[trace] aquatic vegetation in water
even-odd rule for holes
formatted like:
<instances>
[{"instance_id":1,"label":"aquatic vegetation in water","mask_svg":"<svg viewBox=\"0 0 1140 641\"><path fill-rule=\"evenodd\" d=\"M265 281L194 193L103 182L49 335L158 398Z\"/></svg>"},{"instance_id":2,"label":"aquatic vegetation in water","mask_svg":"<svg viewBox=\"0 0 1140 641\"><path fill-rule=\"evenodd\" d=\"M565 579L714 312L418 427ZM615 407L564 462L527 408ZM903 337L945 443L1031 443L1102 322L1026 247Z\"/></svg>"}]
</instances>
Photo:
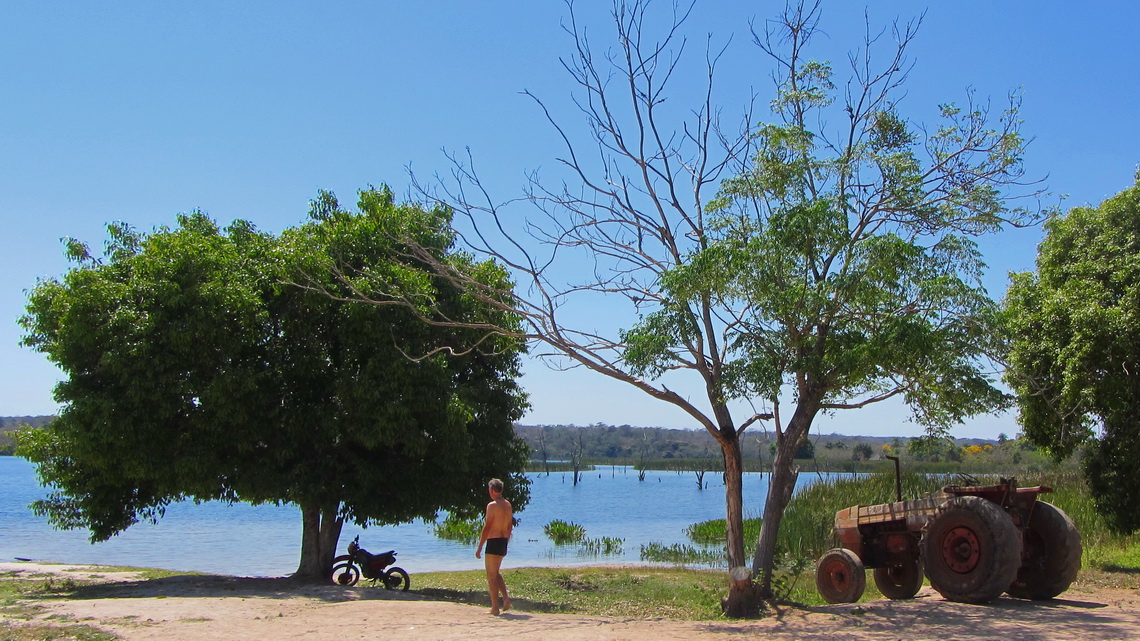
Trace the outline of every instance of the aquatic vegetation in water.
<instances>
[{"instance_id":1,"label":"aquatic vegetation in water","mask_svg":"<svg viewBox=\"0 0 1140 641\"><path fill-rule=\"evenodd\" d=\"M669 563L677 565L703 565L711 567L725 567L727 555L725 549L701 549L683 544L676 544L665 546L655 541L641 546L640 557L642 561Z\"/></svg>"},{"instance_id":2,"label":"aquatic vegetation in water","mask_svg":"<svg viewBox=\"0 0 1140 641\"><path fill-rule=\"evenodd\" d=\"M544 533L557 545L568 545L581 542L585 536L585 528L572 522L566 522L559 520L553 520L543 527Z\"/></svg>"},{"instance_id":3,"label":"aquatic vegetation in water","mask_svg":"<svg viewBox=\"0 0 1140 641\"><path fill-rule=\"evenodd\" d=\"M579 551L579 555L584 556L606 556L621 555L623 551L624 538L603 537L596 539L587 539L583 540Z\"/></svg>"},{"instance_id":4,"label":"aquatic vegetation in water","mask_svg":"<svg viewBox=\"0 0 1140 641\"><path fill-rule=\"evenodd\" d=\"M685 531L689 539L695 543L704 545L725 544L727 539L726 532L726 519L714 519L693 524L687 527ZM744 519L743 525L744 529L744 539L749 542L758 539L762 520L758 518Z\"/></svg>"}]
</instances>

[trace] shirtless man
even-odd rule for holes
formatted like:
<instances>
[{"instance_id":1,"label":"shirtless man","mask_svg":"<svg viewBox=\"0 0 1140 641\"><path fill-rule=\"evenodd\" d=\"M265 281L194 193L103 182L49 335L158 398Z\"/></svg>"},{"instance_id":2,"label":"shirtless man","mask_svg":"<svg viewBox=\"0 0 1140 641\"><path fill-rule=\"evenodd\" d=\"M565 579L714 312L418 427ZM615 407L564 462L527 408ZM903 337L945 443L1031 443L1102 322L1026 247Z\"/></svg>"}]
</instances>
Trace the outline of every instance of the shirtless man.
<instances>
[{"instance_id":1,"label":"shirtless man","mask_svg":"<svg viewBox=\"0 0 1140 641\"><path fill-rule=\"evenodd\" d=\"M507 588L500 572L501 563L507 552L507 545L513 528L513 509L509 501L502 497L503 483L500 479L492 479L488 484L488 491L492 501L487 504L485 522L475 556L480 559L486 543L485 565L491 601L491 615L500 615L499 594L502 593L503 612L511 610L511 602L507 592Z\"/></svg>"}]
</instances>

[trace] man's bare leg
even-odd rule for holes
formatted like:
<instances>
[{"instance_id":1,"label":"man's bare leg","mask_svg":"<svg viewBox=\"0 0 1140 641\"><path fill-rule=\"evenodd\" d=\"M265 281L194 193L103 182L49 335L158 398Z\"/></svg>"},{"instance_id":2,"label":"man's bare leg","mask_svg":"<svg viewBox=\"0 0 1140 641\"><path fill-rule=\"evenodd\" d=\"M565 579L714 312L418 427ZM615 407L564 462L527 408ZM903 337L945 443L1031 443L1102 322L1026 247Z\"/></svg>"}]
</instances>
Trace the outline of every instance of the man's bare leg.
<instances>
[{"instance_id":1,"label":"man's bare leg","mask_svg":"<svg viewBox=\"0 0 1140 641\"><path fill-rule=\"evenodd\" d=\"M505 612L511 610L511 602L505 582L500 572L498 575L498 584L502 599L503 604L502 611Z\"/></svg>"},{"instance_id":2,"label":"man's bare leg","mask_svg":"<svg viewBox=\"0 0 1140 641\"><path fill-rule=\"evenodd\" d=\"M511 609L511 605L504 579L501 577L500 568L501 564L504 557L498 555L488 554L484 554L485 566L491 603L491 615L500 615L499 596L500 592L503 597L503 604L502 611L506 611Z\"/></svg>"}]
</instances>

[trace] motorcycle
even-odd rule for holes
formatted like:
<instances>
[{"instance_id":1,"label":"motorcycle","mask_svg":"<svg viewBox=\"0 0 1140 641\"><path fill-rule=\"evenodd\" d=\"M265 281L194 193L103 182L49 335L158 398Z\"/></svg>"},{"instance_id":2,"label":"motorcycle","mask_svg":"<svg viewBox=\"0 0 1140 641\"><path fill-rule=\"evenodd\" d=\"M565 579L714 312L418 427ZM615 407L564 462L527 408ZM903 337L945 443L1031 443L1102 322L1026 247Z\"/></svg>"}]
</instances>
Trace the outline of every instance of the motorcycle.
<instances>
[{"instance_id":1,"label":"motorcycle","mask_svg":"<svg viewBox=\"0 0 1140 641\"><path fill-rule=\"evenodd\" d=\"M332 577L335 584L346 586L354 586L361 577L372 580L374 585L381 581L387 589L408 591L410 584L410 576L404 569L390 565L395 562L396 552L391 550L381 554L372 554L359 546L359 535L348 546L348 554L337 556L333 561Z\"/></svg>"}]
</instances>

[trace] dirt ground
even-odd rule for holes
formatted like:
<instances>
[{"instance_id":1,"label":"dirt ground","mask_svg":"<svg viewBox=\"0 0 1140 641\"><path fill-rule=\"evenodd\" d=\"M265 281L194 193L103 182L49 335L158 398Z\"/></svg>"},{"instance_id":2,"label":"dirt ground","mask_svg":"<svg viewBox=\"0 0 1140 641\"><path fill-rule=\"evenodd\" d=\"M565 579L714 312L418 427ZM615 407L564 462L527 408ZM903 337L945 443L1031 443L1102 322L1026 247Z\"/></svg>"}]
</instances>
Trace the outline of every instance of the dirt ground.
<instances>
[{"instance_id":1,"label":"dirt ground","mask_svg":"<svg viewBox=\"0 0 1140 641\"><path fill-rule=\"evenodd\" d=\"M706 640L756 639L850 641L886 639L931 640L1002 640L1007 641L1140 639L1140 594L1130 589L1073 588L1054 601L1032 602L1003 598L984 606L950 603L926 587L916 599L783 610L760 620L687 622L665 619L636 619L516 612L493 618L481 607L426 599L413 593L285 585L279 580L208 576L184 576L142 581L130 573L108 573L97 567L0 562L0 573L31 575L46 573L86 580L94 577L107 583L82 589L76 598L46 602L46 610L34 618L55 623L72 620L113 632L127 640L177 639L186 641L227 640L349 639L464 640L497 637L540 641L579 640ZM20 620L0 616L1 620L17 626Z\"/></svg>"}]
</instances>

